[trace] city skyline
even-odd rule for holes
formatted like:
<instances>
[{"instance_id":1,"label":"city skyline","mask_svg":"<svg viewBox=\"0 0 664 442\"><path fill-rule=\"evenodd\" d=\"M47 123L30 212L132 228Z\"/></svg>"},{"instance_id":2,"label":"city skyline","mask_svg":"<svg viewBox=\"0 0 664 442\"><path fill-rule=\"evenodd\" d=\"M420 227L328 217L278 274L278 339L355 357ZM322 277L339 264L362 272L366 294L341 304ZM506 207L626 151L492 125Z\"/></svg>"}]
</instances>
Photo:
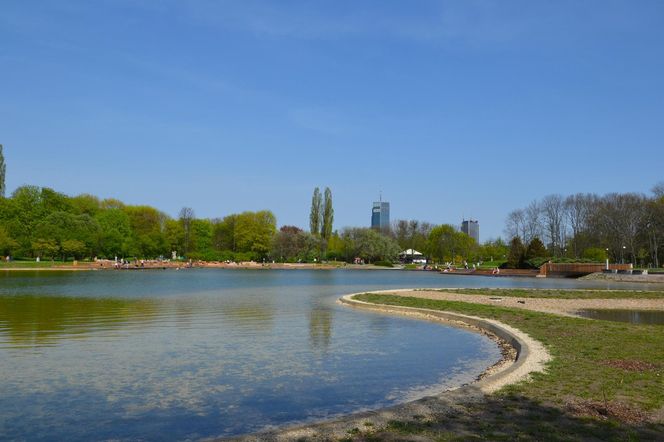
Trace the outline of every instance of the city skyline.
<instances>
[{"instance_id":1,"label":"city skyline","mask_svg":"<svg viewBox=\"0 0 664 442\"><path fill-rule=\"evenodd\" d=\"M310 190L320 184L331 187L335 197L335 228L367 225L367 205L381 189L393 204L391 217L457 225L462 213L482 221L482 240L502 236L507 213L547 194L634 192L649 194L650 188L663 179L662 132L664 109L663 5L659 2L591 1L573 5L524 2L419 2L416 7L398 2L334 2L335 6L297 2L281 5L255 0L239 4L202 2L116 2L92 5L82 1L33 4L8 0L0 8L1 61L9 68L0 70L0 137L7 164L7 192L25 183L47 187L72 195L83 193L156 207L175 218L182 207L192 207L198 217L211 218L248 210L272 209L281 225L307 226Z\"/></svg>"}]
</instances>

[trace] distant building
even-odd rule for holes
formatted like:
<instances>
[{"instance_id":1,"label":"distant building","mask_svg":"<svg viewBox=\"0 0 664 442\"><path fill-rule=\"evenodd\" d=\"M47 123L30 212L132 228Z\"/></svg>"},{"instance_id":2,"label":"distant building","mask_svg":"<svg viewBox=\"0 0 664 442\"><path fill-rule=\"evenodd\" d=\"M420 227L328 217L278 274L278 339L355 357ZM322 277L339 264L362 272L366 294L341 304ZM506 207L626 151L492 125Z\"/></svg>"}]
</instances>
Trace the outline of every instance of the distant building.
<instances>
[{"instance_id":1,"label":"distant building","mask_svg":"<svg viewBox=\"0 0 664 442\"><path fill-rule=\"evenodd\" d=\"M374 202L372 211L371 228L379 230L388 230L390 227L390 207L389 202L384 202L380 201L378 202Z\"/></svg>"},{"instance_id":2,"label":"distant building","mask_svg":"<svg viewBox=\"0 0 664 442\"><path fill-rule=\"evenodd\" d=\"M479 222L476 220L462 220L461 231L469 236L474 239L478 244L480 243L479 238Z\"/></svg>"}]
</instances>

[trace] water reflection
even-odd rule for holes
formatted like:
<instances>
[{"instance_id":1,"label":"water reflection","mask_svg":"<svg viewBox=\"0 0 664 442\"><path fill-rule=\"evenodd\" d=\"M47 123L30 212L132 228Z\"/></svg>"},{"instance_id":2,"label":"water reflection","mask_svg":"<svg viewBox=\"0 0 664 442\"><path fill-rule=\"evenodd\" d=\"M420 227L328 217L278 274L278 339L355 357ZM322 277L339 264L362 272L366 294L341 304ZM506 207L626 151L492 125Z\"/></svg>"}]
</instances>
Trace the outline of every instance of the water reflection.
<instances>
[{"instance_id":1,"label":"water reflection","mask_svg":"<svg viewBox=\"0 0 664 442\"><path fill-rule=\"evenodd\" d=\"M316 351L326 353L332 341L332 334L333 314L331 308L323 307L314 307L310 310L309 317L310 345Z\"/></svg>"},{"instance_id":2,"label":"water reflection","mask_svg":"<svg viewBox=\"0 0 664 442\"><path fill-rule=\"evenodd\" d=\"M151 321L159 312L158 302L148 299L137 300L28 296L0 296L0 337L5 336L10 346L23 347L35 347L53 345L61 339L83 338L97 330L117 328L131 324ZM5 345L5 339L0 339L0 346Z\"/></svg>"},{"instance_id":3,"label":"water reflection","mask_svg":"<svg viewBox=\"0 0 664 442\"><path fill-rule=\"evenodd\" d=\"M575 287L580 283L566 280L531 280L502 278L444 277L428 272L304 271L193 271L0 274L0 440L190 440L255 431L267 425L277 425L361 409L386 406L444 385L468 382L501 355L497 347L483 336L423 321L354 310L335 304L340 295L388 288L497 285L504 286Z\"/></svg>"},{"instance_id":4,"label":"water reflection","mask_svg":"<svg viewBox=\"0 0 664 442\"><path fill-rule=\"evenodd\" d=\"M577 312L580 316L594 319L618 322L625 322L635 324L647 324L664 325L664 311L632 310L606 309L585 309Z\"/></svg>"},{"instance_id":5,"label":"water reflection","mask_svg":"<svg viewBox=\"0 0 664 442\"><path fill-rule=\"evenodd\" d=\"M263 331L270 331L273 327L275 312L275 308L273 304L263 299L258 298L252 299L246 299L245 298L228 300L220 307L219 314L231 324L235 326L240 327Z\"/></svg>"}]
</instances>

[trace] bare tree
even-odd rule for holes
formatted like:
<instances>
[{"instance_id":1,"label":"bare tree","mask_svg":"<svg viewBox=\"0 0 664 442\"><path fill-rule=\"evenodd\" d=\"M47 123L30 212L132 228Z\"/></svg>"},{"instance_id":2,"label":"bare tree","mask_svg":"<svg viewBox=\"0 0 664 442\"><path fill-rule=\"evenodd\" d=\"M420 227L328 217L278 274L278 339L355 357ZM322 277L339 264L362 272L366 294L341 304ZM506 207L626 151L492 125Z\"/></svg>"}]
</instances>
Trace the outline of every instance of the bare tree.
<instances>
[{"instance_id":1,"label":"bare tree","mask_svg":"<svg viewBox=\"0 0 664 442\"><path fill-rule=\"evenodd\" d=\"M525 244L529 243L534 237L542 237L542 225L541 221L542 217L542 210L539 203L535 200L530 203L524 212L525 218L524 235L522 239Z\"/></svg>"},{"instance_id":2,"label":"bare tree","mask_svg":"<svg viewBox=\"0 0 664 442\"><path fill-rule=\"evenodd\" d=\"M525 235L525 226L526 224L525 211L521 209L517 209L510 212L507 217L506 222L505 233L508 238L520 238L523 242Z\"/></svg>"},{"instance_id":3,"label":"bare tree","mask_svg":"<svg viewBox=\"0 0 664 442\"><path fill-rule=\"evenodd\" d=\"M652 266L658 268L660 264L659 257L659 250L661 246L661 242L664 237L664 199L648 201L646 219L646 230L648 242L648 247Z\"/></svg>"},{"instance_id":4,"label":"bare tree","mask_svg":"<svg viewBox=\"0 0 664 442\"><path fill-rule=\"evenodd\" d=\"M597 205L598 196L591 194L585 194L579 193L567 197L564 203L565 215L567 224L571 230L572 236L571 243L575 257L579 258L583 248L583 238L588 230L591 216Z\"/></svg>"},{"instance_id":5,"label":"bare tree","mask_svg":"<svg viewBox=\"0 0 664 442\"><path fill-rule=\"evenodd\" d=\"M613 193L603 196L598 216L598 226L601 230L606 242L610 247L610 252L614 255L615 259L623 261L627 259L626 253L630 255L634 263L637 256L637 241L646 224L646 198L640 194L631 193L623 194Z\"/></svg>"},{"instance_id":6,"label":"bare tree","mask_svg":"<svg viewBox=\"0 0 664 442\"><path fill-rule=\"evenodd\" d=\"M652 188L652 191L656 198L663 198L664 196L664 181L662 181L658 183ZM1 145L0 147L0 154L1 152Z\"/></svg>"},{"instance_id":7,"label":"bare tree","mask_svg":"<svg viewBox=\"0 0 664 442\"><path fill-rule=\"evenodd\" d=\"M551 247L551 250L554 256L561 256L564 247L563 238L565 213L564 208L564 201L562 196L558 194L554 194L544 197L541 203L541 208L542 220L547 238Z\"/></svg>"}]
</instances>

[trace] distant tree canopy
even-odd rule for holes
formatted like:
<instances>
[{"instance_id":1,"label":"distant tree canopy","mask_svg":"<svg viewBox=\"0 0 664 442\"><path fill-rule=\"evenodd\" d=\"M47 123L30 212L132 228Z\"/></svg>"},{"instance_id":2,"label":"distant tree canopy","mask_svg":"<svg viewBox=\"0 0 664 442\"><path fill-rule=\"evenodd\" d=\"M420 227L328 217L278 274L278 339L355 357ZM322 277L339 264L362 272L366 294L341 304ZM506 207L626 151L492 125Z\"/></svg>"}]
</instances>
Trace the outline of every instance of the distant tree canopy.
<instances>
[{"instance_id":1,"label":"distant tree canopy","mask_svg":"<svg viewBox=\"0 0 664 442\"><path fill-rule=\"evenodd\" d=\"M601 196L593 194L577 194L564 197L560 195L548 195L538 201L534 201L525 208L512 211L508 216L505 231L508 237L517 237L524 243L530 243L535 239L543 238L544 254L539 246L537 254L547 256L554 260L565 259L602 261L607 258L615 262L622 261L644 266L660 267L664 258L664 181L653 186L651 197L636 193L612 193ZM535 257L529 244L526 258L531 260Z\"/></svg>"},{"instance_id":2,"label":"distant tree canopy","mask_svg":"<svg viewBox=\"0 0 664 442\"><path fill-rule=\"evenodd\" d=\"M192 209L186 208L181 211L179 219L173 219L153 207L126 205L116 199L100 200L96 197L85 194L71 197L47 188L32 186L19 187L9 198L0 198L0 252L4 255L61 259L76 259L98 257L149 258L170 256L173 251L188 257L207 259L235 259L236 255L244 259L262 259L269 255L276 230L276 219L270 211L248 212L230 215L220 220L196 219Z\"/></svg>"}]
</instances>

